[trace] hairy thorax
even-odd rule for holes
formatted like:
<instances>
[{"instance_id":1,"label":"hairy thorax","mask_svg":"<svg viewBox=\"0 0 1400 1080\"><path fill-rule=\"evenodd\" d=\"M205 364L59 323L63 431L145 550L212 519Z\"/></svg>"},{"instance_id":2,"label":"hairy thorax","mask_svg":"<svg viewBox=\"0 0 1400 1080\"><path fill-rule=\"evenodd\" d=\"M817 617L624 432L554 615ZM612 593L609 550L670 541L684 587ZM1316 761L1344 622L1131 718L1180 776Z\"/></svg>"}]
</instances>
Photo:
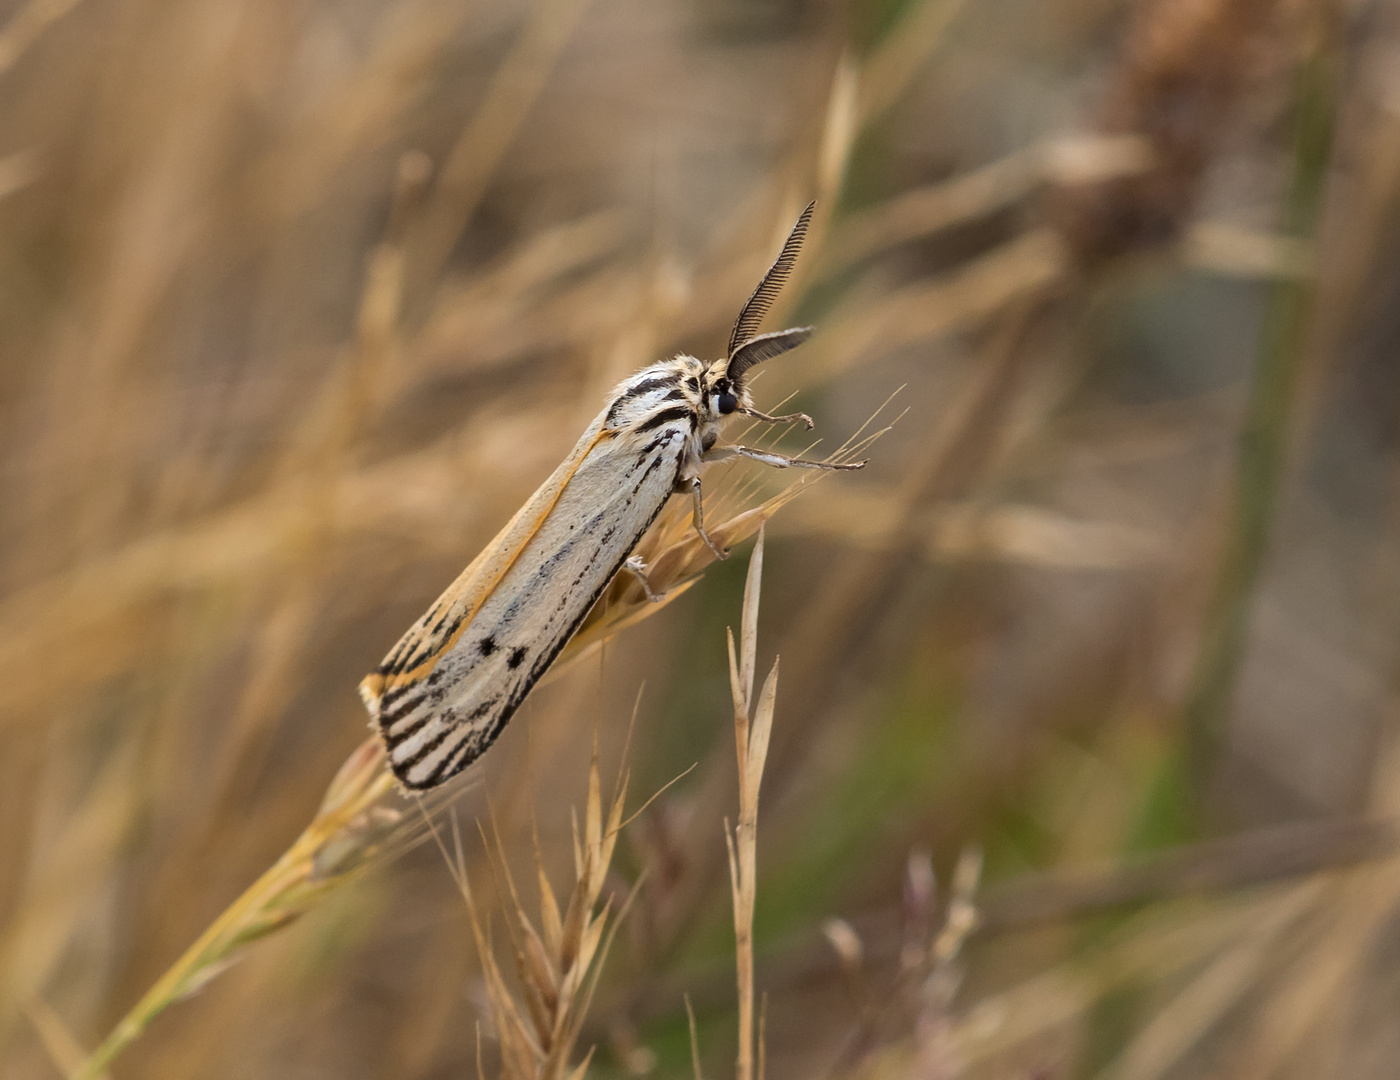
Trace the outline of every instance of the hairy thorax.
<instances>
[{"instance_id":1,"label":"hairy thorax","mask_svg":"<svg viewBox=\"0 0 1400 1080\"><path fill-rule=\"evenodd\" d=\"M716 446L723 421L739 406L749 404L746 392L733 393L726 375L727 361L705 362L692 356L682 354L644 369L617 386L605 415L604 428L635 445L637 454L651 453L660 443L679 438L684 440L676 480L680 484L699 475L704 455Z\"/></svg>"}]
</instances>

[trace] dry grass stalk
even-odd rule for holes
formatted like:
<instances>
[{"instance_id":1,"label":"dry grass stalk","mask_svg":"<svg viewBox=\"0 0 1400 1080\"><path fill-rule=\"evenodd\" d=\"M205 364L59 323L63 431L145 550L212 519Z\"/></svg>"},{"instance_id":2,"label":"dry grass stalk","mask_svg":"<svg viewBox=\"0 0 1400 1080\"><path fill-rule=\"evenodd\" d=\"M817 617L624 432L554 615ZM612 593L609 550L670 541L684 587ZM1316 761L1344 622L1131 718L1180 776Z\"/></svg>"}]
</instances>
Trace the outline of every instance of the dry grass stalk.
<instances>
[{"instance_id":1,"label":"dry grass stalk","mask_svg":"<svg viewBox=\"0 0 1400 1080\"><path fill-rule=\"evenodd\" d=\"M727 632L730 684L733 704L739 787L739 817L733 829L725 820L725 836L728 852L735 934L738 1023L737 1080L762 1080L765 1070L762 1017L755 1040L753 925L756 896L756 835L759 793L770 741L777 686L778 663L776 659L760 691L756 707L753 694L756 666L757 626L763 562L764 531L760 528L746 578L738 653L731 628ZM689 1023L694 1080L701 1080L697 1035L693 1010L687 996L685 1002Z\"/></svg>"},{"instance_id":2,"label":"dry grass stalk","mask_svg":"<svg viewBox=\"0 0 1400 1080\"><path fill-rule=\"evenodd\" d=\"M625 908L610 923L611 899L599 902L623 817L628 778L625 772L619 779L604 818L596 746L590 768L583 834L574 818L575 885L562 914L545 872L538 835L533 844L540 897L538 928L527 914L507 865L499 835L486 844L499 894L502 882L510 901L506 921L518 991L514 993L496 959L487 921L479 909L469 881L459 836L454 833L456 848L449 864L467 906L500 1045L502 1077L511 1080L579 1080L587 1070L592 1050L571 1070L569 1062L590 1004L602 966Z\"/></svg>"},{"instance_id":3,"label":"dry grass stalk","mask_svg":"<svg viewBox=\"0 0 1400 1080\"><path fill-rule=\"evenodd\" d=\"M94 1080L166 1007L198 991L236 958L242 947L285 926L320 903L329 894L364 871L400 820L401 812L385 804L392 791L392 775L384 767L382 748L376 738L363 743L342 767L330 785L314 819L281 858L215 920L110 1033L89 1058L70 1074L73 1080Z\"/></svg>"},{"instance_id":4,"label":"dry grass stalk","mask_svg":"<svg viewBox=\"0 0 1400 1080\"><path fill-rule=\"evenodd\" d=\"M683 996L687 1016L693 1080L703 1080L698 1047L698 1034L694 1011L689 995Z\"/></svg>"},{"instance_id":5,"label":"dry grass stalk","mask_svg":"<svg viewBox=\"0 0 1400 1080\"><path fill-rule=\"evenodd\" d=\"M727 632L731 691L733 700L739 788L739 818L731 833L726 821L735 933L739 1036L735 1075L740 1080L755 1080L753 923L756 895L756 838L759 792L771 734L778 675L777 658L765 680L755 709L753 694L756 664L757 624L763 560L763 533L761 529L748 568L743 605L739 651L737 658L732 630Z\"/></svg>"}]
</instances>

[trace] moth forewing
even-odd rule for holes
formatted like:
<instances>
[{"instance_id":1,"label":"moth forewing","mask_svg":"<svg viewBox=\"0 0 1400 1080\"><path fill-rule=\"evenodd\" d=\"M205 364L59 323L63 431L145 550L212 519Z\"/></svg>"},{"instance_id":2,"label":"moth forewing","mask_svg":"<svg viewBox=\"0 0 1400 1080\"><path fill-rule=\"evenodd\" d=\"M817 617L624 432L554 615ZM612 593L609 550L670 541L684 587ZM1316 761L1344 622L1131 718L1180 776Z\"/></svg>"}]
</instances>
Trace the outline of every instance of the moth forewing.
<instances>
[{"instance_id":1,"label":"moth forewing","mask_svg":"<svg viewBox=\"0 0 1400 1080\"><path fill-rule=\"evenodd\" d=\"M508 570L551 511L588 452L605 437L601 414L589 427L571 453L424 614L395 645L383 662L360 682L359 692L376 721L383 694L411 685L430 672L432 663L450 644Z\"/></svg>"},{"instance_id":2,"label":"moth forewing","mask_svg":"<svg viewBox=\"0 0 1400 1080\"><path fill-rule=\"evenodd\" d=\"M576 460L554 474L478 560L405 637L364 687L396 777L409 789L431 788L463 769L492 742L577 627L671 495L690 424L688 417L665 420L641 432L606 428L608 409L589 427Z\"/></svg>"}]
</instances>

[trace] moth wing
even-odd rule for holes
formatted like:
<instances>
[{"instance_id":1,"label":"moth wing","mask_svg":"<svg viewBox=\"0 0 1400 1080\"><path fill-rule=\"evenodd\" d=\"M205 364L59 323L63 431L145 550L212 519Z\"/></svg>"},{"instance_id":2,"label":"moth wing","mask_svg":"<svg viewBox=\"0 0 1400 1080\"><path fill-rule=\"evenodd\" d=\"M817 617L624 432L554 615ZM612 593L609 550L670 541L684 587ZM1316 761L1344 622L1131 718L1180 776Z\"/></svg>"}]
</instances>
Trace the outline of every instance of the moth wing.
<instances>
[{"instance_id":1,"label":"moth wing","mask_svg":"<svg viewBox=\"0 0 1400 1080\"><path fill-rule=\"evenodd\" d=\"M599 414L567 457L498 533L400 639L377 668L362 680L358 690L373 719L378 720L386 693L412 684L429 674L434 663L494 589L554 507L569 482L589 453L612 434L604 430L605 414Z\"/></svg>"},{"instance_id":2,"label":"moth wing","mask_svg":"<svg viewBox=\"0 0 1400 1080\"><path fill-rule=\"evenodd\" d=\"M436 657L430 673L385 688L377 718L395 774L408 788L431 788L463 769L489 746L577 628L672 493L687 432L680 425L645 442L623 436L586 452L553 498L546 514L490 591Z\"/></svg>"}]
</instances>

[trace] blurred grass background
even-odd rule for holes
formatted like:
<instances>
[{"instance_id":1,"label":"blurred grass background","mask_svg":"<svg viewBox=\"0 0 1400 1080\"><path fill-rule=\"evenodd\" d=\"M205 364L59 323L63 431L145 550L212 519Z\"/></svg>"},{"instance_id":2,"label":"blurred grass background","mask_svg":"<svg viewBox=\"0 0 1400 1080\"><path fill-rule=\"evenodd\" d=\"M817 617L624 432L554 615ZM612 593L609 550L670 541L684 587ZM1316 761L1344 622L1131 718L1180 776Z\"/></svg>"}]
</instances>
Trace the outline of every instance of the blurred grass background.
<instances>
[{"instance_id":1,"label":"blurred grass background","mask_svg":"<svg viewBox=\"0 0 1400 1080\"><path fill-rule=\"evenodd\" d=\"M833 477L785 506L769 525L762 642L784 658L760 832L757 949L772 1077L1393 1077L1400 1069L1400 787L1395 680L1400 609L1400 304L1400 12L1394 0L907 0L171 1L30 0L0 4L0 1074L56 1076L46 1042L93 1047L187 946L296 837L365 730L355 684L562 457L617 379L671 351L716 355L736 311L808 198L820 209L783 318L815 322L818 336L756 383L760 408L792 395L833 449L892 395L901 418L860 474ZM630 761L636 803L699 761L624 831L610 889L649 876L609 958L584 1038L600 1045L590 1075L690 1075L684 992L695 1002L706 1074L726 1074L734 1055L733 943L720 821L735 799L723 627L736 622L744 571L739 558L530 698L458 805L467 820L494 805L509 858L528 859L531 815L561 876L594 728L611 777L643 683ZM113 1077L450 1077L474 1073L477 1025L494 1054L472 929L441 855L429 844L382 865L161 1018L113 1067ZM979 928L950 972L913 979L909 962L938 926L959 854L984 851ZM753 465L728 474L770 493L784 481Z\"/></svg>"}]
</instances>

